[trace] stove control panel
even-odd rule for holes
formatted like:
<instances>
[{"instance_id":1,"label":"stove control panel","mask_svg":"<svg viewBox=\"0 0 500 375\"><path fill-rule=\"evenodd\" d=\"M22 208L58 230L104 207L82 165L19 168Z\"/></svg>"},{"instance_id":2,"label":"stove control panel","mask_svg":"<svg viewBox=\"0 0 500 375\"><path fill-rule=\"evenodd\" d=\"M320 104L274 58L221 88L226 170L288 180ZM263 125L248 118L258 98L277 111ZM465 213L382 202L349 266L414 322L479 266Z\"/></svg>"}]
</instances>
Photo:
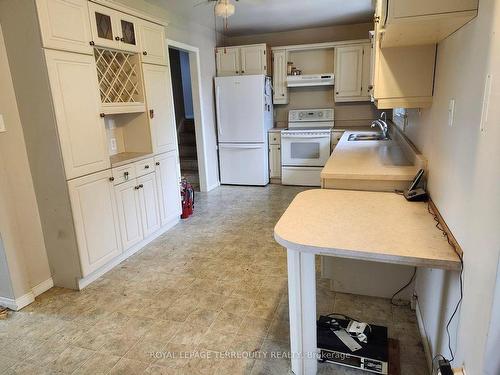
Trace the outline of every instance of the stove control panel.
<instances>
[{"instance_id":1,"label":"stove control panel","mask_svg":"<svg viewBox=\"0 0 500 375\"><path fill-rule=\"evenodd\" d=\"M331 109L318 109L296 110L289 110L288 121L291 122L313 122L330 121L334 121L334 109L330 108Z\"/></svg>"}]
</instances>

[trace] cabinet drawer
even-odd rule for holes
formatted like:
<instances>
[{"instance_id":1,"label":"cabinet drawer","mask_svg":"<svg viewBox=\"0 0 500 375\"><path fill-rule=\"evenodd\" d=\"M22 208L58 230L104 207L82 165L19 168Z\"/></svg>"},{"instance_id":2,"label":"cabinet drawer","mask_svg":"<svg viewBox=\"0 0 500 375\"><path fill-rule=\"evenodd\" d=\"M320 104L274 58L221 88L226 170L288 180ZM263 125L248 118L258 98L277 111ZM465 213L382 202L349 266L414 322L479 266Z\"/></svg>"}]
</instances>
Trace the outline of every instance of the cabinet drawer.
<instances>
[{"instance_id":1,"label":"cabinet drawer","mask_svg":"<svg viewBox=\"0 0 500 375\"><path fill-rule=\"evenodd\" d=\"M121 167L112 168L112 176L113 174L114 182L113 180L114 185L118 185L122 183L127 182L135 178L136 176L136 172L134 164L127 164L129 165L119 166Z\"/></svg>"},{"instance_id":2,"label":"cabinet drawer","mask_svg":"<svg viewBox=\"0 0 500 375\"><path fill-rule=\"evenodd\" d=\"M136 176L139 177L145 175L154 171L155 170L155 166L154 159L152 158L148 158L134 163Z\"/></svg>"},{"instance_id":3,"label":"cabinet drawer","mask_svg":"<svg viewBox=\"0 0 500 375\"><path fill-rule=\"evenodd\" d=\"M281 142L281 133L279 132L269 132L269 144L272 145L279 145Z\"/></svg>"}]
</instances>

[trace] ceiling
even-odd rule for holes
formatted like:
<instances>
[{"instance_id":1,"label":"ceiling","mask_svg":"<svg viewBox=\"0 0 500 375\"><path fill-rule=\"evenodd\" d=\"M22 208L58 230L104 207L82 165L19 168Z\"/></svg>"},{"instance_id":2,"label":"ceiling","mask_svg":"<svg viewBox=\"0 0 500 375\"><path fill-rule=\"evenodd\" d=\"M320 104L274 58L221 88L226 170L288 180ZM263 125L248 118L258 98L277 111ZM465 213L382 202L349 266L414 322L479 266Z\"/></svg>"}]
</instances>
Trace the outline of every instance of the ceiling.
<instances>
[{"instance_id":1,"label":"ceiling","mask_svg":"<svg viewBox=\"0 0 500 375\"><path fill-rule=\"evenodd\" d=\"M344 24L368 22L372 19L373 12L372 5L372 0L238 0L230 0L236 7L236 13L228 19L228 31L224 34L231 36L293 30L311 27L315 27ZM163 7L170 13L178 15L209 27L214 27L213 7L214 3L207 0L146 0ZM219 20L218 24L220 29L222 24Z\"/></svg>"}]
</instances>

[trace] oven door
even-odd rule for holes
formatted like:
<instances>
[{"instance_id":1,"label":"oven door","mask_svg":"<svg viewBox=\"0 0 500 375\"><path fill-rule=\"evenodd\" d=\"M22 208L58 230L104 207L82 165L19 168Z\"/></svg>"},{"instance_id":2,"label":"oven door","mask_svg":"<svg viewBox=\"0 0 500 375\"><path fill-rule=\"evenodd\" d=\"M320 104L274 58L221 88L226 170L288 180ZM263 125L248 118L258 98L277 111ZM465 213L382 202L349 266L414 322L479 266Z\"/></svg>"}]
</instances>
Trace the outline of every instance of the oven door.
<instances>
[{"instance_id":1,"label":"oven door","mask_svg":"<svg viewBox=\"0 0 500 375\"><path fill-rule=\"evenodd\" d=\"M287 166L324 166L326 163L330 155L330 140L331 138L329 133L317 134L319 133L311 134L304 133L304 134L282 132L281 140L282 144L281 150L282 160L282 165Z\"/></svg>"}]
</instances>

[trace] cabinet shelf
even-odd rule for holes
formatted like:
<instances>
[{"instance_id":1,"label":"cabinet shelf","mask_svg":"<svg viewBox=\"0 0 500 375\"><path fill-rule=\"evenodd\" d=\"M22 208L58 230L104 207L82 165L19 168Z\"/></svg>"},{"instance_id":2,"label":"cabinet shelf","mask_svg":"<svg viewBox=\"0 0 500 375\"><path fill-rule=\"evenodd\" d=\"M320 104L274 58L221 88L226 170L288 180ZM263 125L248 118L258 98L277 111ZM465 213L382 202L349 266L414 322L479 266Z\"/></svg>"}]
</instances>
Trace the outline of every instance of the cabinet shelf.
<instances>
[{"instance_id":1,"label":"cabinet shelf","mask_svg":"<svg viewBox=\"0 0 500 375\"><path fill-rule=\"evenodd\" d=\"M103 112L107 114L145 112L144 96L140 71L140 62L138 54L101 48L94 48L94 53L96 64L98 81Z\"/></svg>"}]
</instances>

